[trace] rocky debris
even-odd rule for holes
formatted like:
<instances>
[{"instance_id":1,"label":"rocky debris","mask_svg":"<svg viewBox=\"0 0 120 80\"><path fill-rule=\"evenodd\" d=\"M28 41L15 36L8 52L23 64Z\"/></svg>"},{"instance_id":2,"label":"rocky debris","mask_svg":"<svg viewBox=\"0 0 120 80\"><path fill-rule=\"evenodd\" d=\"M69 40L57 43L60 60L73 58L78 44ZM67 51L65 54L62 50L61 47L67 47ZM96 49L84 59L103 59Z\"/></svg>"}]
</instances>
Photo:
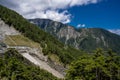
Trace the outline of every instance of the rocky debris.
<instances>
[{"instance_id":1,"label":"rocky debris","mask_svg":"<svg viewBox=\"0 0 120 80\"><path fill-rule=\"evenodd\" d=\"M1 42L0 43L0 53L4 53L6 51L7 47L7 45L5 43Z\"/></svg>"},{"instance_id":2,"label":"rocky debris","mask_svg":"<svg viewBox=\"0 0 120 80\"><path fill-rule=\"evenodd\" d=\"M0 19L0 44L1 42L0 47L0 53L3 53L9 48L15 48L20 54L31 62L43 69L44 69L51 73L55 76L59 78L64 78L63 74L62 74L58 71L56 70L58 69L55 69L48 64L48 57L43 55L42 50L41 49L33 48L25 46L9 46L3 43L4 41L5 36L8 35L20 35L20 34L17 30L13 29L15 28L4 23L4 21ZM12 39L11 40L16 44ZM0 54L1 55L3 54Z\"/></svg>"},{"instance_id":3,"label":"rocky debris","mask_svg":"<svg viewBox=\"0 0 120 80\"><path fill-rule=\"evenodd\" d=\"M63 65L55 64L54 61L48 60L48 64L53 68L59 72L63 75L65 76L66 75L65 71L66 69Z\"/></svg>"},{"instance_id":4,"label":"rocky debris","mask_svg":"<svg viewBox=\"0 0 120 80\"><path fill-rule=\"evenodd\" d=\"M2 34L0 34L0 42L3 41L4 38Z\"/></svg>"},{"instance_id":5,"label":"rocky debris","mask_svg":"<svg viewBox=\"0 0 120 80\"><path fill-rule=\"evenodd\" d=\"M60 72L66 69L63 69L61 66L57 67L59 66L55 67L56 66L52 67L50 67L52 66L48 64L48 60L47 56L44 56L42 52L39 50L35 48L32 48L24 46L9 46L9 48L15 48L20 54L31 62L43 69L44 69L51 73L55 76L59 78L64 78L63 74L62 73L64 72ZM50 63L53 65L55 64Z\"/></svg>"},{"instance_id":6,"label":"rocky debris","mask_svg":"<svg viewBox=\"0 0 120 80\"><path fill-rule=\"evenodd\" d=\"M5 53L5 49L1 48L0 49L0 54L1 54Z\"/></svg>"},{"instance_id":7,"label":"rocky debris","mask_svg":"<svg viewBox=\"0 0 120 80\"><path fill-rule=\"evenodd\" d=\"M44 56L42 52L40 52L42 51L36 48L32 48L25 46L9 46L9 48L15 48L19 53L23 54L24 53L28 53L33 56L36 57L38 57L40 60L45 61L47 62L47 58L48 60L47 56Z\"/></svg>"},{"instance_id":8,"label":"rocky debris","mask_svg":"<svg viewBox=\"0 0 120 80\"><path fill-rule=\"evenodd\" d=\"M0 19L0 37L4 37L6 35L19 35L20 33L11 26L8 25L4 23L4 21Z\"/></svg>"},{"instance_id":9,"label":"rocky debris","mask_svg":"<svg viewBox=\"0 0 120 80\"><path fill-rule=\"evenodd\" d=\"M37 65L41 67L40 68L44 69L51 73L55 76L59 78L64 78L64 76L56 70L50 66L45 62L39 59L40 58L35 58L38 63L40 63Z\"/></svg>"}]
</instances>

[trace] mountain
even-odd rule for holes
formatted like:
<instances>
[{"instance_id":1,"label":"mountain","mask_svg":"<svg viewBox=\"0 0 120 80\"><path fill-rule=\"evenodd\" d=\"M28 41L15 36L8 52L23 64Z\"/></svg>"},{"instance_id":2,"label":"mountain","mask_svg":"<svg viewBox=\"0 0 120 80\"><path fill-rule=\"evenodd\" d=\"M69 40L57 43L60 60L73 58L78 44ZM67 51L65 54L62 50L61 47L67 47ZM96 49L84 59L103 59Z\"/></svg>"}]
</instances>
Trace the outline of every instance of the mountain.
<instances>
[{"instance_id":1,"label":"mountain","mask_svg":"<svg viewBox=\"0 0 120 80\"><path fill-rule=\"evenodd\" d=\"M41 72L39 76L43 74L43 80L50 80L49 79L49 77L46 79L46 76L50 74L50 76L52 76L51 78L55 76L59 78L64 78L65 74L65 71L68 65L69 64L83 54L83 52L72 47L68 46L66 46L48 33L47 33L39 28L39 27L27 21L27 20L17 13L16 12L9 9L0 5L0 55L2 55L3 57L0 56L0 67L3 67L1 68L0 69L0 79L5 78L10 79L12 74L18 76L18 79L16 80L19 80L19 73L20 74L25 77L29 77L23 74L25 73L23 73L19 72L19 69L17 67L18 73L13 71L15 70L13 69L7 73L4 73L7 71L5 71L2 73L5 63L6 64L7 60L5 57L4 59L5 54L7 50L8 52L6 53L11 54L11 53L8 48L17 50L17 54L19 54L32 64L35 65L37 66L35 67L41 67L39 68L44 70L42 71ZM10 62L14 62L19 56L15 57L15 59L13 59L11 58L15 56L14 55L11 55L10 60L11 60ZM32 71L34 75L39 73L37 71L33 69L33 71L31 70L29 71ZM23 69L26 65L25 66L21 59L20 58L20 63L23 63ZM10 67L11 68L15 66L21 66L16 64ZM21 70L26 73L26 70L24 69ZM8 69L7 66L9 67L7 64L5 69ZM28 64L27 64L27 66L32 66ZM28 68L27 71L29 70L29 67L25 67ZM36 79L38 80L42 79L40 78ZM6 62L4 62L4 60L5 58ZM14 64L12 63L9 65ZM29 74L31 72L28 72L28 73ZM31 75L32 77L32 74L29 75L29 76ZM51 73L53 74L51 75L50 73ZM1 63L2 61L3 63ZM39 69L38 71L40 71ZM27 80L29 80L28 78Z\"/></svg>"},{"instance_id":2,"label":"mountain","mask_svg":"<svg viewBox=\"0 0 120 80\"><path fill-rule=\"evenodd\" d=\"M54 37L48 33L44 31L43 32L44 28L43 26L43 30L41 29L37 26L33 24L32 24L27 20L17 13L7 8L0 5L0 80L62 80L58 78L65 78L66 73L65 72L71 62L77 59L81 56L83 56L85 58L84 56L89 55L90 58L92 54L88 54L78 49L76 49L68 45L69 46L64 45L67 44L68 44L68 40L70 40L69 43L70 43L74 42L74 38L75 40L81 34L83 38L86 37L86 39L89 35L90 34L91 35L90 31L91 30L85 29L75 30L74 28L66 25L64 25L64 28L62 23L59 23L59 26L57 26L58 22L56 22L55 26L60 28L60 29L55 28L53 32L58 32L57 35L55 33L54 36L56 35L56 38L59 34L60 40L62 36L63 37L65 37L62 39L63 43L65 40L65 44L61 43L61 42ZM117 43L118 36L113 34L108 35L108 37L116 38L115 39ZM103 57L100 57L99 60L96 59L96 61L100 63L100 65ZM92 61L87 59L82 61L83 63L90 62ZM77 71L79 71L79 69L77 68L81 67L82 68L86 65L82 66L75 67L75 69L78 69ZM91 63L91 66L88 65L89 68L87 70L92 68L94 67ZM96 56L102 55L101 52L97 52L98 55ZM112 60L108 58L108 64L110 61L110 64ZM50 29L47 29L51 32L52 32L52 28L50 27ZM107 31L102 29L99 31L101 31L105 32ZM71 66L73 72L77 73ZM93 33L99 35L97 30L97 32ZM83 40L86 42L89 38L86 40L87 39ZM75 75L71 75L72 77L77 76ZM52 20L48 20L48 22L50 21ZM50 26L54 26L52 25L54 24L50 25ZM90 39L92 42L91 38L90 36ZM73 41L71 40L69 39L73 39ZM116 66L112 68L116 68ZM108 33L103 33L105 34L109 33L107 32ZM115 48L117 49L116 45ZM112 57L112 55L110 52L109 55L110 53ZM115 73L117 73L120 71L118 70L119 71ZM71 79L70 77L68 80ZM93 31L91 31L91 32L95 32ZM118 62L120 61L118 60L117 60ZM106 67L105 64L104 67ZM103 66L102 69L104 69ZM74 78L77 79L77 77ZM101 61L99 62L100 59ZM69 36L68 34L69 32Z\"/></svg>"},{"instance_id":3,"label":"mountain","mask_svg":"<svg viewBox=\"0 0 120 80\"><path fill-rule=\"evenodd\" d=\"M49 73L46 71L42 69L41 69L38 67L29 62L30 61L25 58L14 49L8 49L4 54L3 56L0 52L0 80L61 80L59 79L56 77L55 77L50 73Z\"/></svg>"},{"instance_id":4,"label":"mountain","mask_svg":"<svg viewBox=\"0 0 120 80\"><path fill-rule=\"evenodd\" d=\"M38 26L43 30L46 32L50 33L52 35L58 39L65 44L75 47L76 49L80 49L88 52L91 52L97 48L102 48L106 50L107 49L111 49L115 52L120 53L120 48L119 50L120 44L120 36L112 33L106 30L98 28L86 28L76 29L68 25L60 23L60 22L53 21L48 19L29 19L30 22L37 25Z\"/></svg>"}]
</instances>

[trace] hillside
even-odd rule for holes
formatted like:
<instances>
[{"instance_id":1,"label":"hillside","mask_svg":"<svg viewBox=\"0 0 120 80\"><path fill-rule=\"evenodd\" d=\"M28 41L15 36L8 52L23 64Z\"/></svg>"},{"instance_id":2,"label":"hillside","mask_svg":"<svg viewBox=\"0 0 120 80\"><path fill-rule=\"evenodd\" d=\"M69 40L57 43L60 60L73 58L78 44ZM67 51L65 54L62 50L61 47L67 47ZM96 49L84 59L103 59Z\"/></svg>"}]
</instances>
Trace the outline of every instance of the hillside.
<instances>
[{"instance_id":1,"label":"hillside","mask_svg":"<svg viewBox=\"0 0 120 80\"><path fill-rule=\"evenodd\" d=\"M60 22L53 21L48 19L29 19L30 22L37 25L43 30L53 35L54 36L58 39L65 44L75 47L75 48L89 52L91 52L97 48L103 48L104 50L108 49L112 49L115 52L119 53L120 51L119 46L120 48L120 42L119 44L120 38L120 36L112 33L106 30L98 28L87 28L75 29L72 27L68 25L60 23Z\"/></svg>"},{"instance_id":2,"label":"hillside","mask_svg":"<svg viewBox=\"0 0 120 80\"><path fill-rule=\"evenodd\" d=\"M21 34L21 33L14 29L15 28L4 23L5 22L0 19L0 55L4 55L6 51L10 48L12 48L16 49L19 54L20 55L27 59L28 61L37 66L41 68L39 69L42 69L46 70L51 73L55 76L59 78L63 78L65 76L63 76L65 72L63 71L65 70L63 66L58 66L63 69L62 70L61 72L60 69L57 68L57 69L54 68L49 65L51 63L48 58L52 56L53 55L46 56L48 55L44 56L44 54L43 56L42 49L39 43L33 41L26 37L22 35ZM11 57L15 57L13 56L15 55L11 56ZM57 66L55 65L53 64L53 66ZM4 58L5 57L1 58L4 59ZM15 58L17 58L16 56ZM3 66L2 64L1 66ZM54 61L55 63L55 60Z\"/></svg>"},{"instance_id":3,"label":"hillside","mask_svg":"<svg viewBox=\"0 0 120 80\"><path fill-rule=\"evenodd\" d=\"M59 56L61 63L62 61L65 65L66 64L70 62L74 59L72 55L76 54L79 55L81 51L78 50L71 47L67 48L65 48L64 44L63 44L56 39L52 36L40 29L36 26L32 24L31 24L25 19L20 15L17 13L6 8L2 6L0 6L0 17L6 24L11 25L23 35L36 42L40 44L43 49L44 54L46 54L46 55L50 53L54 54L58 54L56 55ZM52 49L51 47L52 45Z\"/></svg>"},{"instance_id":4,"label":"hillside","mask_svg":"<svg viewBox=\"0 0 120 80\"><path fill-rule=\"evenodd\" d=\"M8 49L7 52L4 53L4 55L3 57L0 53L0 80L49 80L47 79L51 80L55 79L53 80L60 80L58 79L51 74L44 70L39 68L39 67L36 66L31 63L17 52L15 49Z\"/></svg>"},{"instance_id":5,"label":"hillside","mask_svg":"<svg viewBox=\"0 0 120 80\"><path fill-rule=\"evenodd\" d=\"M77 45L75 50L75 48L68 46L73 42L77 44L77 41L84 41L80 44L84 43L83 50L86 49L86 51L91 52L93 48L94 47L96 40L98 40L99 45L104 43L105 47L108 41L109 43L109 38L112 39L113 43L110 41L112 45L111 46L115 44L115 46L113 46L116 51L116 47L119 39L118 36L108 32L108 31L101 29L84 29L76 30L72 27L65 25L64 24L64 28L62 23L56 22L51 24L49 29L48 29L50 32L58 32L56 36L56 33L53 35L57 37L58 37L66 44L64 44L48 33L47 32L47 23L45 23L46 25L46 33L43 26L43 30L39 28L39 27L35 25L30 23L20 15L17 13L11 10L6 8L7 7L0 6L0 59L0 80L59 80L59 78L65 80L100 80L104 79L107 80L119 80L120 78L120 73L119 75L120 67L120 57L113 52L112 51L112 50L107 51L108 47L104 48L105 50L99 49L93 51L93 54L88 54L78 49L80 47ZM114 43L114 41L115 39L116 40L116 44ZM56 26L54 27L50 27L54 25ZM50 20L48 20L48 24ZM116 38L113 40L113 39L111 38ZM56 28L59 27L59 29ZM104 37L107 36L107 38ZM82 40L80 39L83 38Z\"/></svg>"},{"instance_id":6,"label":"hillside","mask_svg":"<svg viewBox=\"0 0 120 80\"><path fill-rule=\"evenodd\" d=\"M2 21L2 23L0 25L1 30L0 31L1 32L0 37L1 41L0 43L3 48L0 48L0 54L1 52L4 56L3 52L4 54L6 50L6 48L14 48L25 58L34 64L40 66L40 68L44 69L51 73L55 76L59 74L51 71L53 69L59 72L60 74L65 75L65 73L64 71L68 64L72 63L70 62L76 59L81 55L82 55L82 51L75 49L71 47L66 46L60 42L52 36L49 34L40 29L36 26L32 24L31 24L25 19L22 16L15 12L0 5L0 21ZM50 67L47 68L43 65L39 64L43 59L44 64ZM39 48L40 52L41 53L37 52L37 54L36 51L38 51ZM58 78L64 78L62 77L64 76L60 77ZM47 61L46 63L46 59L47 57ZM41 56L42 54L42 58Z\"/></svg>"}]
</instances>

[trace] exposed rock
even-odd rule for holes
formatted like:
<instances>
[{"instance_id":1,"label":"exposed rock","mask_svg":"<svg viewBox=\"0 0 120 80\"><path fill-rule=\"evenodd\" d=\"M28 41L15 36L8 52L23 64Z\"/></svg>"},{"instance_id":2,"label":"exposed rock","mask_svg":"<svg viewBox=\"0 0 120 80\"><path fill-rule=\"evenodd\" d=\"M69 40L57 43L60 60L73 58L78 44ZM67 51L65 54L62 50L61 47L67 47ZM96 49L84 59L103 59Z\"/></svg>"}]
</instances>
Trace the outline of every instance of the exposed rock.
<instances>
[{"instance_id":1,"label":"exposed rock","mask_svg":"<svg viewBox=\"0 0 120 80\"><path fill-rule=\"evenodd\" d=\"M4 23L4 21L0 19L0 34L1 36L8 35L19 35L20 33L11 26L8 25Z\"/></svg>"},{"instance_id":2,"label":"exposed rock","mask_svg":"<svg viewBox=\"0 0 120 80\"><path fill-rule=\"evenodd\" d=\"M46 59L48 59L46 55L45 57L42 53L39 52L42 52L35 48L32 48L24 46L8 46L11 48L15 48L20 54L31 62L43 69L44 69L51 73L55 76L59 78L64 78L63 74L59 72L61 71L59 71L60 69L59 70L54 67L52 67L48 64L48 60ZM59 66L59 68L62 68L62 66Z\"/></svg>"},{"instance_id":3,"label":"exposed rock","mask_svg":"<svg viewBox=\"0 0 120 80\"><path fill-rule=\"evenodd\" d=\"M77 39L75 38L80 37L81 34L79 32L75 31L73 27L68 26L68 27L60 29L60 30L57 34L59 38L64 37L66 37L66 40L69 40L71 38ZM66 35L65 36L65 34L66 34Z\"/></svg>"},{"instance_id":4,"label":"exposed rock","mask_svg":"<svg viewBox=\"0 0 120 80\"><path fill-rule=\"evenodd\" d=\"M13 46L5 45L7 44L3 43L4 41L4 37L5 39L6 35L20 35L20 34L17 30L13 29L15 28L4 23L4 21L0 19L0 56L2 52L3 53L9 48L15 48L20 54L31 62L43 69L44 69L51 73L55 76L59 78L64 78L63 74L58 71L54 68L49 65L48 61L48 57L43 55L42 50L41 49L33 48L32 48L28 46L23 45L25 46ZM10 40L12 41L16 44L12 39Z\"/></svg>"},{"instance_id":5,"label":"exposed rock","mask_svg":"<svg viewBox=\"0 0 120 80\"><path fill-rule=\"evenodd\" d=\"M120 42L120 36L112 33L104 29L96 28L84 28L76 29L73 27L66 24L63 24L59 22L54 21L47 19L29 19L30 22L35 24L45 31L49 33L58 39L65 44L68 45L72 46L78 49L81 49L88 52L91 52L97 48L102 48L106 50L111 48L114 52L120 53L120 48L119 50L120 45L119 40Z\"/></svg>"}]
</instances>

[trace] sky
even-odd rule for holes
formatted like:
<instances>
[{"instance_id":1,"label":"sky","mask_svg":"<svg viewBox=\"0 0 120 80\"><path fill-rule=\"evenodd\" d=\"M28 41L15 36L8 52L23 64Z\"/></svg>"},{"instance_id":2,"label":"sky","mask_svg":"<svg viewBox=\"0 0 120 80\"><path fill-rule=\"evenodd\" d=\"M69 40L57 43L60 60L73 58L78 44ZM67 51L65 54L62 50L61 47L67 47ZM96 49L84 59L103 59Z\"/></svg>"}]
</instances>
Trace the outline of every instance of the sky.
<instances>
[{"instance_id":1,"label":"sky","mask_svg":"<svg viewBox=\"0 0 120 80\"><path fill-rule=\"evenodd\" d=\"M103 28L108 30L114 33L120 34L120 0L0 0L0 4L9 8L19 13L20 14L25 18L29 19L40 18L50 19L56 21L61 22L65 24L68 24L75 27L76 28L85 28L83 27L92 28L96 27L99 28Z\"/></svg>"}]
</instances>

